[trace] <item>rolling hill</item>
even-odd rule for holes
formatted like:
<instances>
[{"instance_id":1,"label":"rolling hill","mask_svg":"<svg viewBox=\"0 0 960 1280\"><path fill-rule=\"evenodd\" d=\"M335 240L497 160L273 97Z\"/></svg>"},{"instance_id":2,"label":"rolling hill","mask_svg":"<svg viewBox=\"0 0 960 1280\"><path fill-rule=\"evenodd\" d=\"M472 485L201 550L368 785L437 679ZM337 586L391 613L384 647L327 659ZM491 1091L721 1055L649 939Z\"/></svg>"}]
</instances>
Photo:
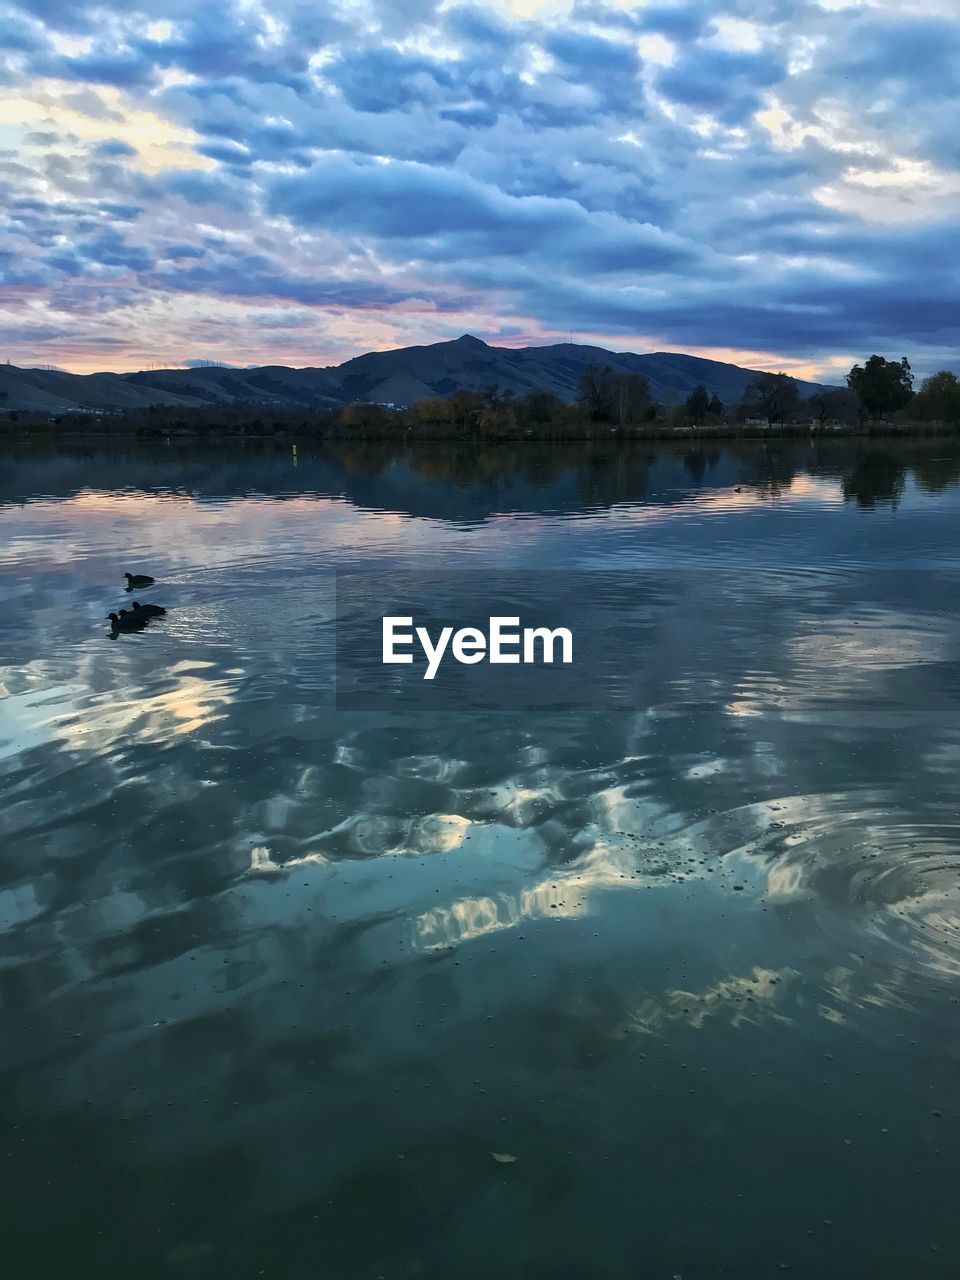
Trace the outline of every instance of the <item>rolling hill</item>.
<instances>
[{"instance_id":1,"label":"rolling hill","mask_svg":"<svg viewBox=\"0 0 960 1280\"><path fill-rule=\"evenodd\" d=\"M52 370L0 365L0 410L30 409L54 414L80 410L119 411L159 404L192 406L237 404L328 409L359 400L406 406L426 396L447 396L459 389L480 390L495 383L520 395L532 389L547 389L569 403L575 398L579 378L587 363L608 364L620 371L642 373L648 380L654 399L667 405L681 402L700 384L727 404L739 402L755 370L678 353L632 354L569 343L515 349L491 346L469 334L455 340L360 355L338 366L296 369L278 365L244 369L211 367L81 375ZM821 384L799 382L802 397L821 391Z\"/></svg>"}]
</instances>

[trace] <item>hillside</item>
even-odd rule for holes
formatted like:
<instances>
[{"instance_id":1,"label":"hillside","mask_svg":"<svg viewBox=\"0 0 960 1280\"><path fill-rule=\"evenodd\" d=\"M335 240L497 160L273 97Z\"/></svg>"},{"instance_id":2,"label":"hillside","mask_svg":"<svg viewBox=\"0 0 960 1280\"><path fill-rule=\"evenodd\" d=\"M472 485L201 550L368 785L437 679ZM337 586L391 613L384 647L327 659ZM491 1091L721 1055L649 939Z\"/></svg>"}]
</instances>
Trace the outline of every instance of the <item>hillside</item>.
<instances>
[{"instance_id":1,"label":"hillside","mask_svg":"<svg viewBox=\"0 0 960 1280\"><path fill-rule=\"evenodd\" d=\"M574 400L582 369L589 363L608 364L621 371L643 373L656 400L665 404L681 403L699 383L727 404L739 402L755 370L677 353L632 354L569 343L514 349L491 346L466 334L453 341L364 354L335 367L297 369L280 366L239 369L216 367L83 375L0 364L0 410L30 409L54 413L85 409L105 411L144 408L152 404L185 405L250 404L327 409L362 399L405 406L428 395L448 396L458 389L480 390L494 383L519 395L534 388L549 390L567 402ZM800 382L801 395L807 397L821 389L820 384Z\"/></svg>"}]
</instances>

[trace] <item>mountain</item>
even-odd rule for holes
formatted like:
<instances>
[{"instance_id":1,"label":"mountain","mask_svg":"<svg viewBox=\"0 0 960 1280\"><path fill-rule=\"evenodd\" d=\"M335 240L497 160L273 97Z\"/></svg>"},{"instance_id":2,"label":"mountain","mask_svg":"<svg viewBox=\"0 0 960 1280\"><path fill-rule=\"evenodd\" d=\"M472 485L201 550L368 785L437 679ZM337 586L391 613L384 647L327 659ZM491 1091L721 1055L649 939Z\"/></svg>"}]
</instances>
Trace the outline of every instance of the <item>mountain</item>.
<instances>
[{"instance_id":1,"label":"mountain","mask_svg":"<svg viewBox=\"0 0 960 1280\"><path fill-rule=\"evenodd\" d=\"M579 378L586 364L608 364L623 372L639 372L647 378L654 398L665 405L682 402L698 384L727 404L739 402L755 370L678 353L632 354L569 343L515 349L491 346L469 334L457 340L360 355L338 366L296 369L280 366L241 369L213 367L83 375L0 364L0 410L29 409L53 413L89 409L108 411L141 408L158 403L187 406L237 404L328 409L358 400L407 405L427 396L447 396L459 389L481 390L494 383L519 395L532 389L547 389L569 403L575 398ZM799 382L802 398L823 390L821 384Z\"/></svg>"}]
</instances>

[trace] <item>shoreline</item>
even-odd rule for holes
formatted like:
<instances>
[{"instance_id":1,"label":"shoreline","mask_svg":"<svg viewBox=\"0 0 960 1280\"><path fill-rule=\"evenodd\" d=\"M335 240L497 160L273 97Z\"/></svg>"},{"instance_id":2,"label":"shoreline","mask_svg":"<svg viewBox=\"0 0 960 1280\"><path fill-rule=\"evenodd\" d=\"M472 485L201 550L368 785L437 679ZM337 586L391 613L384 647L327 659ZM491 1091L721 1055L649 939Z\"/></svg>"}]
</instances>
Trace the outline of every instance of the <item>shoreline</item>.
<instances>
[{"instance_id":1,"label":"shoreline","mask_svg":"<svg viewBox=\"0 0 960 1280\"><path fill-rule=\"evenodd\" d=\"M0 443L84 439L105 443L116 441L216 443L273 442L288 444L344 444L366 442L397 444L439 443L488 445L498 443L621 443L679 441L692 442L732 440L787 440L923 438L954 438L960 436L960 423L876 422L851 426L843 424L786 424L773 426L724 423L685 427L653 426L622 427L548 424L538 427L480 431L452 428L446 423L432 431L424 424L396 429L324 426L318 430L277 423L273 427L233 424L219 428L193 429L181 426L173 429L121 426L114 421L100 428L86 421L83 426L68 427L62 421L39 424L8 423L0 425Z\"/></svg>"}]
</instances>

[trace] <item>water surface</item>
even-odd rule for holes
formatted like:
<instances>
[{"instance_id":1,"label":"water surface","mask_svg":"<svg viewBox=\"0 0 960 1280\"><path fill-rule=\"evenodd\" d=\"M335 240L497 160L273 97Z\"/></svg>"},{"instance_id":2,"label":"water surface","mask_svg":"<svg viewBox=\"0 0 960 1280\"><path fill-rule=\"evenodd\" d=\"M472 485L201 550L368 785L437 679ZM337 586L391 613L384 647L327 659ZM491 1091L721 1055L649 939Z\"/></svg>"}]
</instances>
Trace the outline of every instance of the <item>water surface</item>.
<instances>
[{"instance_id":1,"label":"water surface","mask_svg":"<svg viewBox=\"0 0 960 1280\"><path fill-rule=\"evenodd\" d=\"M960 1274L958 1087L960 1083L960 605L960 448L938 441L734 444L706 448L561 446L312 450L80 444L7 446L0 457L0 1107L4 1274L14 1278L273 1277L283 1280L698 1280L792 1275L813 1280L947 1280ZM629 707L557 710L338 710L335 699L333 573L451 570L658 577L685 600L684 626L623 635L623 670L637 675ZM125 568L158 576L148 596L171 611L141 634L112 637L103 615L122 604Z\"/></svg>"}]
</instances>

